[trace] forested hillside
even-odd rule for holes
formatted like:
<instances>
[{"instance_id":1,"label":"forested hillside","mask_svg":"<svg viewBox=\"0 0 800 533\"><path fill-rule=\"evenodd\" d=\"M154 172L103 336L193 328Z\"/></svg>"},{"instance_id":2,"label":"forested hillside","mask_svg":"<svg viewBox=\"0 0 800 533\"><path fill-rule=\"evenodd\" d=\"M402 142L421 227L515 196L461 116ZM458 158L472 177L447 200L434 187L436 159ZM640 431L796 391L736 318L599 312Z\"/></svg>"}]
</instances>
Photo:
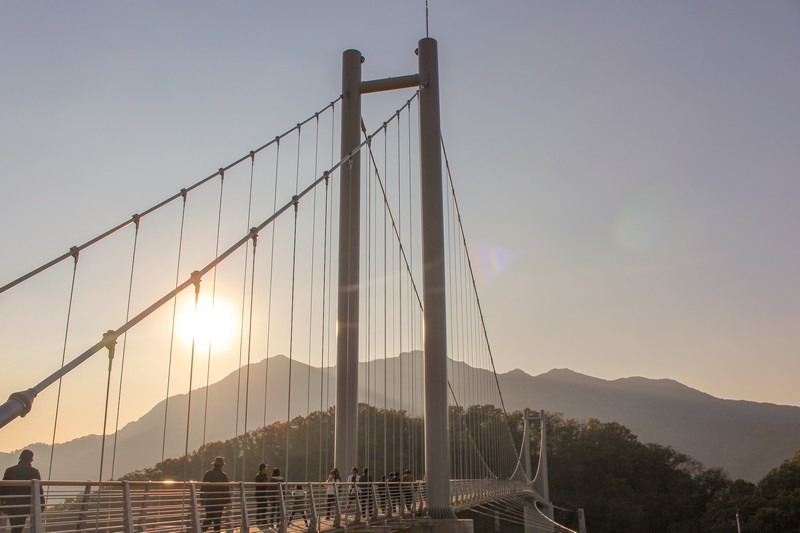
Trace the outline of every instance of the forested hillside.
<instances>
[{"instance_id":1,"label":"forested hillside","mask_svg":"<svg viewBox=\"0 0 800 533\"><path fill-rule=\"evenodd\" d=\"M583 423L555 414L546 414L550 492L559 522L577 529L577 508L584 508L588 529L594 533L655 532L736 532L737 510L742 531L775 532L800 531L800 453L786 460L757 483L731 479L723 469L707 468L687 455L666 446L642 443L629 429L617 423L606 423L594 420ZM183 458L169 459L150 468L130 473L122 479L184 479L199 479L217 455L225 456L230 479L251 481L259 462L286 469L286 422L277 422L236 439L213 442ZM422 420L399 411L383 410L360 405L359 458L378 475L410 466L418 479L422 477ZM288 480L321 480L332 465L332 451L333 411L294 418L289 425ZM480 471L480 458L464 451L489 441L506 416L494 406L475 407L462 411L453 407L451 417L472 429L469 435L451 431L453 469L458 470L474 461L474 471ZM517 410L507 415L516 448L522 442L523 414ZM477 513L463 514L476 520L476 531L491 530L493 518ZM515 465L507 459L496 465L500 477L509 475ZM522 526L501 516L501 531L522 531ZM538 462L539 431L533 430L533 465Z\"/></svg>"}]
</instances>

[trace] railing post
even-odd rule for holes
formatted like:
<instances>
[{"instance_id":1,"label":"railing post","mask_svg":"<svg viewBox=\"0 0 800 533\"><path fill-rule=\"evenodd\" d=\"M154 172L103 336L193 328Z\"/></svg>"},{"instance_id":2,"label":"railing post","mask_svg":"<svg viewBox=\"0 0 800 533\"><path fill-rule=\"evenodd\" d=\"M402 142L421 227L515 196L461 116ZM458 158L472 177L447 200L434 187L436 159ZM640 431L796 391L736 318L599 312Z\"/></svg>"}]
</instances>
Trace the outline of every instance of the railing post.
<instances>
[{"instance_id":1,"label":"railing post","mask_svg":"<svg viewBox=\"0 0 800 533\"><path fill-rule=\"evenodd\" d=\"M139 517L137 521L139 531L146 531L145 523L146 525L146 511L149 503L149 499L151 484L149 483L145 485L144 494L142 498L142 504L139 511Z\"/></svg>"},{"instance_id":2,"label":"railing post","mask_svg":"<svg viewBox=\"0 0 800 533\"><path fill-rule=\"evenodd\" d=\"M89 503L91 491L91 485L87 483L85 486L84 492L82 496L80 510L78 516L77 524L76 529L81 532L86 526L86 516L88 512Z\"/></svg>"},{"instance_id":3,"label":"railing post","mask_svg":"<svg viewBox=\"0 0 800 533\"><path fill-rule=\"evenodd\" d=\"M310 516L308 531L317 531L318 516L319 512L316 503L316 499L314 493L314 488L313 484L309 482L308 485L309 503L310 501L311 518Z\"/></svg>"},{"instance_id":4,"label":"railing post","mask_svg":"<svg viewBox=\"0 0 800 533\"><path fill-rule=\"evenodd\" d=\"M241 517L241 531L249 532L250 530L249 513L248 513L246 496L244 482L239 482L240 503Z\"/></svg>"},{"instance_id":5,"label":"railing post","mask_svg":"<svg viewBox=\"0 0 800 533\"><path fill-rule=\"evenodd\" d=\"M336 401L334 464L343 470L355 465L357 460L358 413L358 365L360 233L360 154L356 154L340 167L340 211L339 234L337 332ZM351 49L343 52L341 127L341 154L344 159L360 144L361 130L361 95L360 90L362 57L360 51Z\"/></svg>"},{"instance_id":6,"label":"railing post","mask_svg":"<svg viewBox=\"0 0 800 533\"><path fill-rule=\"evenodd\" d=\"M37 479L33 479L31 485L31 508L30 527L31 533L38 533L44 531L42 521L41 488L41 481Z\"/></svg>"},{"instance_id":7,"label":"railing post","mask_svg":"<svg viewBox=\"0 0 800 533\"><path fill-rule=\"evenodd\" d=\"M201 533L201 528L199 508L197 497L197 487L196 483L190 483L190 507L192 530L196 533Z\"/></svg>"},{"instance_id":8,"label":"railing post","mask_svg":"<svg viewBox=\"0 0 800 533\"><path fill-rule=\"evenodd\" d=\"M355 505L354 513L354 517L353 524L360 524L362 519L363 514L361 507L361 497L359 489L359 485L357 482L352 485L354 485ZM348 506L349 508L349 501Z\"/></svg>"},{"instance_id":9,"label":"railing post","mask_svg":"<svg viewBox=\"0 0 800 533\"><path fill-rule=\"evenodd\" d=\"M335 507L335 512L333 524L334 528L339 528L341 524L341 511L340 492L342 483L333 482L334 487Z\"/></svg>"},{"instance_id":10,"label":"railing post","mask_svg":"<svg viewBox=\"0 0 800 533\"><path fill-rule=\"evenodd\" d=\"M123 529L125 533L133 533L134 531L133 517L130 486L129 481L122 481L123 503Z\"/></svg>"},{"instance_id":11,"label":"railing post","mask_svg":"<svg viewBox=\"0 0 800 533\"><path fill-rule=\"evenodd\" d=\"M285 499L284 495L285 483L279 483L278 487L279 499L280 511L280 515L277 522L278 524L278 530L281 532L286 532L287 526L287 512Z\"/></svg>"}]
</instances>

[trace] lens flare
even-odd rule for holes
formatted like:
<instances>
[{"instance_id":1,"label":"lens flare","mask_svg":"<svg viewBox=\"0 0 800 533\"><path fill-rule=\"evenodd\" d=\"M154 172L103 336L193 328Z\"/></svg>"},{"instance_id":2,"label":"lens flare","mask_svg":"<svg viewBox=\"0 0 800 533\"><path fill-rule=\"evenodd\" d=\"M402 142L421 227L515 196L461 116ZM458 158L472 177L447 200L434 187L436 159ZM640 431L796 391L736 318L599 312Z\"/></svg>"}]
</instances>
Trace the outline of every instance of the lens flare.
<instances>
[{"instance_id":1,"label":"lens flare","mask_svg":"<svg viewBox=\"0 0 800 533\"><path fill-rule=\"evenodd\" d=\"M213 304L210 297L201 297L195 310L194 302L190 302L181 309L176 326L181 338L189 345L194 339L196 349L201 350L210 348L221 349L227 347L231 341L236 331L237 320L232 306L218 298Z\"/></svg>"}]
</instances>

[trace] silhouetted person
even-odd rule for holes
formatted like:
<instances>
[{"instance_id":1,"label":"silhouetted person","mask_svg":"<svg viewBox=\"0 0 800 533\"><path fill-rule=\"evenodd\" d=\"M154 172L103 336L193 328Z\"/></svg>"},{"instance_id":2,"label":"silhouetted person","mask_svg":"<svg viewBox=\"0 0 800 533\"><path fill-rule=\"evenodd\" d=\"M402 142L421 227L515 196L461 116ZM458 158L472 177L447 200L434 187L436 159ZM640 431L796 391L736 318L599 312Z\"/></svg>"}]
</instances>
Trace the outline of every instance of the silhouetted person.
<instances>
[{"instance_id":1,"label":"silhouetted person","mask_svg":"<svg viewBox=\"0 0 800 533\"><path fill-rule=\"evenodd\" d=\"M347 477L348 493L348 497L346 507L344 513L346 515L350 508L351 503L355 501L354 514L358 506L358 490L357 485L360 477L358 472L358 468L354 466L351 470L351 474Z\"/></svg>"},{"instance_id":2,"label":"silhouetted person","mask_svg":"<svg viewBox=\"0 0 800 533\"><path fill-rule=\"evenodd\" d=\"M6 507L5 511L8 515L12 533L22 533L27 517L30 513L31 495L31 488L24 486L13 487L5 486L0 496ZM39 471L31 465L34 455L31 450L25 449L20 453L18 465L5 469L3 480L26 480L41 479ZM41 504L44 505L44 498L41 486L40 491Z\"/></svg>"},{"instance_id":3,"label":"silhouetted person","mask_svg":"<svg viewBox=\"0 0 800 533\"><path fill-rule=\"evenodd\" d=\"M398 472L391 472L387 481L389 485L390 505L389 506L393 513L396 509L397 513L400 513L402 508L400 493L400 477Z\"/></svg>"},{"instance_id":4,"label":"silhouetted person","mask_svg":"<svg viewBox=\"0 0 800 533\"><path fill-rule=\"evenodd\" d=\"M206 511L205 519L202 524L202 530L206 531L213 525L215 531L219 532L221 529L223 511L226 505L230 503L229 479L222 469L225 464L223 457L219 456L214 459L212 470L206 472L202 480L203 484L201 488L201 499Z\"/></svg>"},{"instance_id":5,"label":"silhouetted person","mask_svg":"<svg viewBox=\"0 0 800 533\"><path fill-rule=\"evenodd\" d=\"M291 494L291 510L287 519L291 522L296 515L302 516L306 527L308 526L307 514L305 509L306 503L306 493L301 484L297 484Z\"/></svg>"},{"instance_id":6,"label":"silhouetted person","mask_svg":"<svg viewBox=\"0 0 800 533\"><path fill-rule=\"evenodd\" d=\"M263 462L258 465L258 473L255 477L254 481L257 484L255 489L256 507L256 515L257 525L260 527L265 525L266 521L268 506L268 485L269 477L267 473L267 465Z\"/></svg>"},{"instance_id":7,"label":"silhouetted person","mask_svg":"<svg viewBox=\"0 0 800 533\"><path fill-rule=\"evenodd\" d=\"M359 487L359 491L361 498L361 503L362 511L368 519L373 513L373 494L372 479L369 472L369 468L365 467L359 481L362 483Z\"/></svg>"},{"instance_id":8,"label":"silhouetted person","mask_svg":"<svg viewBox=\"0 0 800 533\"><path fill-rule=\"evenodd\" d=\"M283 509L281 505L281 484L284 480L280 472L279 468L275 467L272 471L270 478L269 503L269 524L281 521Z\"/></svg>"},{"instance_id":9,"label":"silhouetted person","mask_svg":"<svg viewBox=\"0 0 800 533\"><path fill-rule=\"evenodd\" d=\"M333 468L330 472L326 482L327 483L326 488L326 519L330 519L333 511L335 513L336 496L337 496L336 492L338 489L337 484L341 482L341 479L339 473L338 468Z\"/></svg>"},{"instance_id":10,"label":"silhouetted person","mask_svg":"<svg viewBox=\"0 0 800 533\"><path fill-rule=\"evenodd\" d=\"M413 504L413 483L414 479L410 469L406 469L402 478L402 490L405 502L405 507L408 512L411 512Z\"/></svg>"}]
</instances>

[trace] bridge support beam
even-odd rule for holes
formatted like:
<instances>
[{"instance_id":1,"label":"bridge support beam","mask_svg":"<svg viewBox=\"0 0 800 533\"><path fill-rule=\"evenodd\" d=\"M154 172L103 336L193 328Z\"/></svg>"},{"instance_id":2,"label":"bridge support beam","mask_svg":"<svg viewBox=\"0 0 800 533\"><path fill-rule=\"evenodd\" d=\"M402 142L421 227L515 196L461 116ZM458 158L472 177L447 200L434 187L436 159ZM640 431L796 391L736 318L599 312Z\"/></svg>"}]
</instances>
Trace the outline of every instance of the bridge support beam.
<instances>
[{"instance_id":1,"label":"bridge support beam","mask_svg":"<svg viewBox=\"0 0 800 533\"><path fill-rule=\"evenodd\" d=\"M425 467L429 516L434 519L455 519L455 514L450 506L448 425L447 336L443 212L442 171L438 60L437 40L425 37L418 42L418 56L420 83L419 101L421 209L424 320L423 325L425 415Z\"/></svg>"},{"instance_id":2,"label":"bridge support beam","mask_svg":"<svg viewBox=\"0 0 800 533\"><path fill-rule=\"evenodd\" d=\"M360 153L340 167L340 197L337 328L337 359L335 441L334 461L341 472L349 472L350 468L357 465L358 416L358 348L359 326L359 259L360 237ZM361 66L363 59L360 51L351 49L343 52L341 130L341 157L346 158L360 144L361 128Z\"/></svg>"}]
</instances>

